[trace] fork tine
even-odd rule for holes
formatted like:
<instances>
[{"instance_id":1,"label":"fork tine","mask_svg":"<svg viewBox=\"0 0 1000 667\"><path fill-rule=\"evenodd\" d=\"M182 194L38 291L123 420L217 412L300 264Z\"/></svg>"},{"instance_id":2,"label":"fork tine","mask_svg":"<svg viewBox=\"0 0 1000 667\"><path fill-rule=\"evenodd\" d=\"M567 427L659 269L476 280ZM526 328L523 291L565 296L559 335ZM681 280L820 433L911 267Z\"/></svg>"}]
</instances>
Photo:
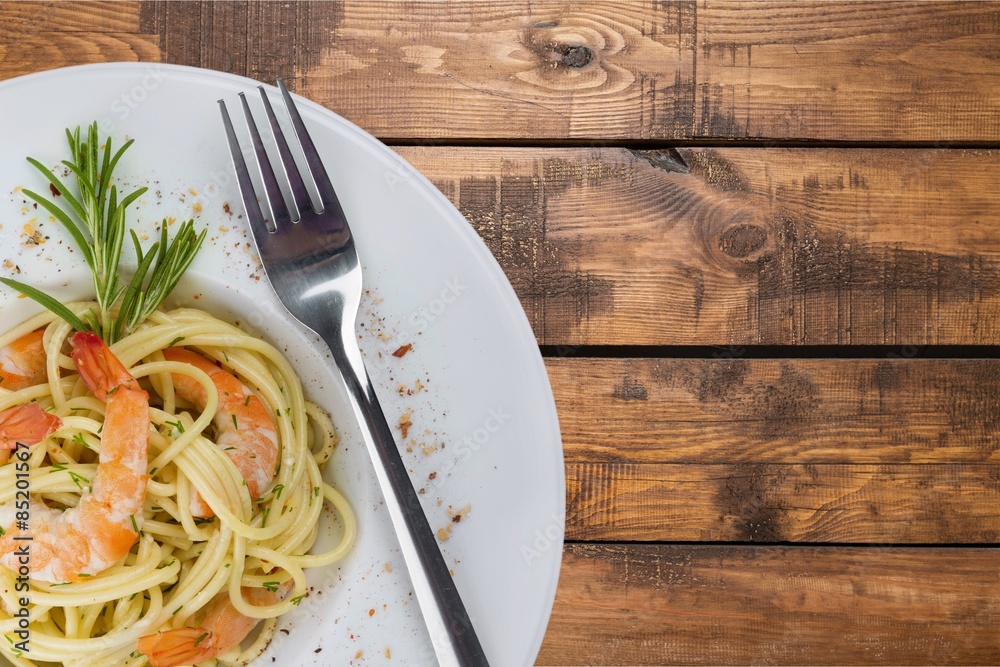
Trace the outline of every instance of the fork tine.
<instances>
[{"instance_id":1,"label":"fork tine","mask_svg":"<svg viewBox=\"0 0 1000 667\"><path fill-rule=\"evenodd\" d=\"M322 205L325 209L330 206L340 207L339 201L320 157L300 115L283 81L279 78L277 82L298 140L306 159L310 171L319 191Z\"/></svg>"},{"instance_id":2,"label":"fork tine","mask_svg":"<svg viewBox=\"0 0 1000 667\"><path fill-rule=\"evenodd\" d=\"M224 101L220 99L219 104L227 137L230 154L237 177L238 184L251 231L257 243L262 243L270 236L258 201L253 186L248 169L226 106Z\"/></svg>"},{"instance_id":3,"label":"fork tine","mask_svg":"<svg viewBox=\"0 0 1000 667\"><path fill-rule=\"evenodd\" d=\"M264 188L264 196L271 213L271 221L276 230L280 229L281 224L286 223L290 220L289 212L269 158L263 144L261 136L255 122L244 93L240 91L239 95L255 154L258 167Z\"/></svg>"},{"instance_id":4,"label":"fork tine","mask_svg":"<svg viewBox=\"0 0 1000 667\"><path fill-rule=\"evenodd\" d=\"M299 170L295 162L287 141L278 123L271 103L263 86L258 86L259 91L272 134L275 140L280 158L280 165L290 187L295 206L299 212L312 210L312 205L310 197ZM294 219L299 221L300 216Z\"/></svg>"}]
</instances>

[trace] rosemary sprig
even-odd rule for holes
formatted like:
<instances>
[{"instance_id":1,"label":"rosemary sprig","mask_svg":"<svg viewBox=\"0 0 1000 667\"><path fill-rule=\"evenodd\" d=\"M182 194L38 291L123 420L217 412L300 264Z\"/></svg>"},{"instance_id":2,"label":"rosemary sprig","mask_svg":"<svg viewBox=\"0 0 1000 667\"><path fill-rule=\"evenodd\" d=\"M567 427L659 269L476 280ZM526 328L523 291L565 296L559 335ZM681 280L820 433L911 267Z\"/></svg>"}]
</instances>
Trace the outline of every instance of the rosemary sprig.
<instances>
[{"instance_id":1,"label":"rosemary sprig","mask_svg":"<svg viewBox=\"0 0 1000 667\"><path fill-rule=\"evenodd\" d=\"M135 231L130 232L138 263L137 271L127 280L120 274L119 265L126 229L126 209L148 190L144 187L119 198L117 188L111 182L114 169L133 141L129 140L115 152L110 137L100 146L96 121L88 129L85 140L81 140L80 128L66 134L72 159L61 162L75 177L78 195L74 195L64 182L39 161L29 157L28 161L48 180L55 194L61 195L68 206L61 207L48 197L26 189L24 193L52 215L71 235L92 272L99 312L91 311L80 318L53 297L23 283L7 278L0 278L0 282L37 301L79 330L89 330L99 334L109 345L127 335L160 306L176 285L200 248L207 231L195 232L192 219L182 224L173 239L168 241L167 220L162 221L160 239L144 252Z\"/></svg>"}]
</instances>

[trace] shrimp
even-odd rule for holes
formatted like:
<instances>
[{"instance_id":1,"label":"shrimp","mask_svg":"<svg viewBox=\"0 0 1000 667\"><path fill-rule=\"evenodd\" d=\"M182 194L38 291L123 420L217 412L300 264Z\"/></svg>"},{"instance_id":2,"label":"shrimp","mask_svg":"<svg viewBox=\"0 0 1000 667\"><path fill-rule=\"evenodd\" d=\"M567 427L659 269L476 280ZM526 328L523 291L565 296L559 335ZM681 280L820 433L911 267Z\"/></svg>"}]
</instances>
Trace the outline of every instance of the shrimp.
<instances>
[{"instance_id":1,"label":"shrimp","mask_svg":"<svg viewBox=\"0 0 1000 667\"><path fill-rule=\"evenodd\" d=\"M28 445L33 445L39 443L58 429L63 424L59 417L46 411L37 403L25 403L7 409L0 413L0 466L8 461L10 451L15 449L18 442Z\"/></svg>"},{"instance_id":2,"label":"shrimp","mask_svg":"<svg viewBox=\"0 0 1000 667\"><path fill-rule=\"evenodd\" d=\"M46 357L43 341L44 329L39 329L18 338L0 350L0 388L15 391L44 382L46 378Z\"/></svg>"},{"instance_id":3,"label":"shrimp","mask_svg":"<svg viewBox=\"0 0 1000 667\"><path fill-rule=\"evenodd\" d=\"M229 598L228 593L223 593L216 597L216 604L197 628L177 628L142 637L138 643L138 651L148 657L151 667L177 667L195 664L218 656L241 643L262 619L247 617L236 610ZM241 587L241 591L246 601L253 606L268 606L278 603L292 587L292 580L288 580L277 587L274 591L264 588Z\"/></svg>"},{"instance_id":4,"label":"shrimp","mask_svg":"<svg viewBox=\"0 0 1000 667\"><path fill-rule=\"evenodd\" d=\"M0 538L0 564L16 570L18 566L18 547L24 544L16 539L23 533L32 537L30 579L53 583L75 581L82 577L100 573L124 557L136 541L143 522L143 503L145 498L147 478L146 472L149 429L148 395L124 366L96 334L80 332L72 340L72 358L86 385L97 398L107 403L97 470L90 488L84 490L77 505L62 512L32 498L29 527L15 524L12 503L0 507L0 525L6 530Z\"/></svg>"},{"instance_id":5,"label":"shrimp","mask_svg":"<svg viewBox=\"0 0 1000 667\"><path fill-rule=\"evenodd\" d=\"M9 450L15 449L18 442L28 445L37 444L50 435L61 426L62 420L57 416L46 411L36 402L17 405L0 412L0 454L5 462Z\"/></svg>"},{"instance_id":6,"label":"shrimp","mask_svg":"<svg viewBox=\"0 0 1000 667\"><path fill-rule=\"evenodd\" d=\"M14 392L44 382L46 378L46 356L43 344L44 329L38 329L18 338L0 350L0 387ZM55 417L41 410L38 406L31 408L26 404L11 408L0 413L0 466L8 462L9 450L15 449L17 440L29 445L36 444L53 432L62 423Z\"/></svg>"},{"instance_id":7,"label":"shrimp","mask_svg":"<svg viewBox=\"0 0 1000 667\"><path fill-rule=\"evenodd\" d=\"M188 363L200 369L209 375L218 392L219 404L213 420L216 430L217 444L234 463L246 482L251 499L255 500L265 491L276 473L278 450L276 427L272 415L256 395L233 375L202 355L183 348L169 348L162 351L168 361ZM172 374L172 379L177 395L193 404L200 411L205 410L207 399L203 386L188 375ZM215 515L195 490L191 502L191 512L196 518L207 518Z\"/></svg>"}]
</instances>

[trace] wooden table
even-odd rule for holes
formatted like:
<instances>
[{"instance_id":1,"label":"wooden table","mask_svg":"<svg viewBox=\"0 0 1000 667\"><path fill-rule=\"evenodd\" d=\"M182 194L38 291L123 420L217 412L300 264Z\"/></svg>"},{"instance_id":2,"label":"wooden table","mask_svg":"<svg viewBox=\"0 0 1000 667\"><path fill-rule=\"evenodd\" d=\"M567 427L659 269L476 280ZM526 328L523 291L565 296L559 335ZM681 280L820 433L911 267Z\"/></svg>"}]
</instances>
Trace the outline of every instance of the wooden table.
<instances>
[{"instance_id":1,"label":"wooden table","mask_svg":"<svg viewBox=\"0 0 1000 667\"><path fill-rule=\"evenodd\" d=\"M995 356L1000 335L1000 152L1000 21L1000 4L897 2L758 3L688 2L465 2L437 3L196 2L0 4L0 79L65 65L118 60L183 63L272 80L277 77L391 144L453 200L492 249L519 294L546 358L563 428L568 492L567 541L558 594L540 665L768 664L1000 664L1000 365Z\"/></svg>"}]
</instances>

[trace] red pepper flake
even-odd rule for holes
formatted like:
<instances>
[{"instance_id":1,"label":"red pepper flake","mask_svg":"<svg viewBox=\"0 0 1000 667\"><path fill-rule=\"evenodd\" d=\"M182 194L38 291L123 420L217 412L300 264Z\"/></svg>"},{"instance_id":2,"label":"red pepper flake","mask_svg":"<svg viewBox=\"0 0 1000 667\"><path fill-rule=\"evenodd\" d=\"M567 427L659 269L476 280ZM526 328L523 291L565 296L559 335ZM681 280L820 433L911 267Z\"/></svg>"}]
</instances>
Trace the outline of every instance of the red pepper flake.
<instances>
[{"instance_id":1,"label":"red pepper flake","mask_svg":"<svg viewBox=\"0 0 1000 667\"><path fill-rule=\"evenodd\" d=\"M56 188L54 184L50 183L49 184L50 190L53 196L61 196L61 192Z\"/></svg>"},{"instance_id":2,"label":"red pepper flake","mask_svg":"<svg viewBox=\"0 0 1000 667\"><path fill-rule=\"evenodd\" d=\"M374 609L370 609L369 612L368 611L370 617L374 615L375 611Z\"/></svg>"},{"instance_id":3,"label":"red pepper flake","mask_svg":"<svg viewBox=\"0 0 1000 667\"><path fill-rule=\"evenodd\" d=\"M437 476L437 471L430 473L428 477L429 480L434 480Z\"/></svg>"},{"instance_id":4,"label":"red pepper flake","mask_svg":"<svg viewBox=\"0 0 1000 667\"><path fill-rule=\"evenodd\" d=\"M412 349L412 344L408 343L400 347L392 353L392 356L399 358L401 358L408 352Z\"/></svg>"}]
</instances>

